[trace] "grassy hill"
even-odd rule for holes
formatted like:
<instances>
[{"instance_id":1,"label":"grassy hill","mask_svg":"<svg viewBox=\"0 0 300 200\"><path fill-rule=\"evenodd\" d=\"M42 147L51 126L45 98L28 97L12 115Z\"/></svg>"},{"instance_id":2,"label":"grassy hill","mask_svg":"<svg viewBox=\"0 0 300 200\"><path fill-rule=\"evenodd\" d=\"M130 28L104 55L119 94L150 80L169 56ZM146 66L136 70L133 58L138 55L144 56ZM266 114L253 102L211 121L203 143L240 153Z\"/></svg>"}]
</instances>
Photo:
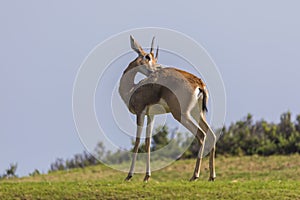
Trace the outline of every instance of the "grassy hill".
<instances>
[{"instance_id":1,"label":"grassy hill","mask_svg":"<svg viewBox=\"0 0 300 200\"><path fill-rule=\"evenodd\" d=\"M288 156L279 156L261 157L257 156L245 157L227 157L221 156L217 158L216 163L217 178L215 182L208 182L209 173L207 159L205 159L201 170L201 176L197 182L190 182L188 181L193 171L195 160L180 160L161 170L153 172L149 183L142 183L144 174L138 174L133 177L132 181L128 182L123 181L127 174L126 173L113 170L103 165L68 171L61 171L55 172L45 175L40 175L32 177L26 177L0 181L0 199L89 199L197 199L290 199L300 199L300 154Z\"/></svg>"}]
</instances>

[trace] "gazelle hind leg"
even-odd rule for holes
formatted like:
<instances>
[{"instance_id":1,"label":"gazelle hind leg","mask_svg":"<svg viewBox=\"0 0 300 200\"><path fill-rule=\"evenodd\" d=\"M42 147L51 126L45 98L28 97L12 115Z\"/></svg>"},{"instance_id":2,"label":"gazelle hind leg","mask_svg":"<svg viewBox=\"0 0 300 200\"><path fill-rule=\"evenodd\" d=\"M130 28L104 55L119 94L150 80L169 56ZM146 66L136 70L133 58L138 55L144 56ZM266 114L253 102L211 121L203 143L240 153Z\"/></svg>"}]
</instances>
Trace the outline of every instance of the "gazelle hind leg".
<instances>
[{"instance_id":1,"label":"gazelle hind leg","mask_svg":"<svg viewBox=\"0 0 300 200\"><path fill-rule=\"evenodd\" d=\"M125 179L125 181L129 181L132 177L134 172L135 164L137 156L139 146L140 142L140 139L143 127L145 114L143 113L139 114L137 114L137 125L136 138L134 147L132 156L133 155L130 169L128 175Z\"/></svg>"},{"instance_id":2,"label":"gazelle hind leg","mask_svg":"<svg viewBox=\"0 0 300 200\"><path fill-rule=\"evenodd\" d=\"M199 126L204 130L207 136L206 142L210 142L212 146L210 153L209 160L209 164L210 174L209 181L214 181L216 177L215 168L215 159L216 141L216 136L212 129L211 128L208 124L204 116L202 114L199 121Z\"/></svg>"},{"instance_id":3,"label":"gazelle hind leg","mask_svg":"<svg viewBox=\"0 0 300 200\"><path fill-rule=\"evenodd\" d=\"M151 175L150 162L150 148L152 133L154 121L154 116L152 115L148 115L147 118L147 124L146 133L145 146L147 154L146 170L146 174L143 181L148 182L149 179Z\"/></svg>"},{"instance_id":4,"label":"gazelle hind leg","mask_svg":"<svg viewBox=\"0 0 300 200\"><path fill-rule=\"evenodd\" d=\"M210 153L209 164L210 174L209 181L214 181L216 177L215 168L215 146L214 146L211 151Z\"/></svg>"},{"instance_id":5,"label":"gazelle hind leg","mask_svg":"<svg viewBox=\"0 0 300 200\"><path fill-rule=\"evenodd\" d=\"M206 137L205 133L201 128L194 124L194 123L191 119L190 115L188 114L184 115L182 115L181 118L180 123L184 126L193 134L194 134L200 145L200 147L198 153L197 159L193 175L190 181L193 181L199 178L200 171L203 154L204 147L205 141L205 137Z\"/></svg>"}]
</instances>

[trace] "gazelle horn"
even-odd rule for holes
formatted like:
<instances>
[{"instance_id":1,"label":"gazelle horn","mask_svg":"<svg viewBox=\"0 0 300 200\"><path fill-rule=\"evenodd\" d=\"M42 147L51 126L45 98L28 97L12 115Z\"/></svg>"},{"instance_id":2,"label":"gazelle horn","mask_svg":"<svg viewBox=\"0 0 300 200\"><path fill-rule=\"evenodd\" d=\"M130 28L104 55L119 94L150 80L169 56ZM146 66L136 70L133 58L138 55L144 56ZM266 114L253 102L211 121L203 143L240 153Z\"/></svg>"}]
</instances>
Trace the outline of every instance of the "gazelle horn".
<instances>
[{"instance_id":1,"label":"gazelle horn","mask_svg":"<svg viewBox=\"0 0 300 200\"><path fill-rule=\"evenodd\" d=\"M154 51L153 49L154 45L155 35L152 40L151 45L150 53L154 54L153 50Z\"/></svg>"},{"instance_id":2,"label":"gazelle horn","mask_svg":"<svg viewBox=\"0 0 300 200\"><path fill-rule=\"evenodd\" d=\"M157 60L158 56L159 46L157 46L157 48L155 57Z\"/></svg>"}]
</instances>

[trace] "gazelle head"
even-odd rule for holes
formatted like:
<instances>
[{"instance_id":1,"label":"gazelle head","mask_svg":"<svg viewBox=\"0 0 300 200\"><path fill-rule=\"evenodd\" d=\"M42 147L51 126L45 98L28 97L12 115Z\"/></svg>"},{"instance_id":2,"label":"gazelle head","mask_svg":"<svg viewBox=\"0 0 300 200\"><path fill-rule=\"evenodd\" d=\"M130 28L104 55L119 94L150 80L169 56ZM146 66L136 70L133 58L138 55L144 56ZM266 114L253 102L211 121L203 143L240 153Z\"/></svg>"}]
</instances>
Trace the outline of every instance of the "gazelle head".
<instances>
[{"instance_id":1,"label":"gazelle head","mask_svg":"<svg viewBox=\"0 0 300 200\"><path fill-rule=\"evenodd\" d=\"M131 47L138 55L138 57L130 63L128 67L124 72L125 73L128 71L133 69L134 68L138 69L139 72L147 76L149 76L149 74L160 68L160 65L157 64L158 52L158 46L157 48L155 57L154 54L154 43L155 37L153 37L151 45L151 48L149 53L145 52L141 46L139 44L133 37L134 36L130 36L130 39Z\"/></svg>"}]
</instances>

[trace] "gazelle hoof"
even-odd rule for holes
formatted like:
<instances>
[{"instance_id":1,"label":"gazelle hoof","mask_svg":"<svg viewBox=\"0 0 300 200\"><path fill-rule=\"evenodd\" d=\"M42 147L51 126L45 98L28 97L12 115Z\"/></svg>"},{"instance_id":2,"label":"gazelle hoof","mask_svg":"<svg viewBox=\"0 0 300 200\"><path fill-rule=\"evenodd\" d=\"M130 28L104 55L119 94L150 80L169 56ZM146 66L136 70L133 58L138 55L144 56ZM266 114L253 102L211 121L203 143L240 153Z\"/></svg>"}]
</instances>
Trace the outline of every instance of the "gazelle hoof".
<instances>
[{"instance_id":1,"label":"gazelle hoof","mask_svg":"<svg viewBox=\"0 0 300 200\"><path fill-rule=\"evenodd\" d=\"M196 181L199 177L194 176L190 179L191 183L192 181Z\"/></svg>"},{"instance_id":2,"label":"gazelle hoof","mask_svg":"<svg viewBox=\"0 0 300 200\"><path fill-rule=\"evenodd\" d=\"M132 177L132 175L128 175L125 179L125 181L130 181Z\"/></svg>"},{"instance_id":3,"label":"gazelle hoof","mask_svg":"<svg viewBox=\"0 0 300 200\"><path fill-rule=\"evenodd\" d=\"M207 180L209 181L213 181L211 182L215 181L215 177L211 177Z\"/></svg>"},{"instance_id":4,"label":"gazelle hoof","mask_svg":"<svg viewBox=\"0 0 300 200\"><path fill-rule=\"evenodd\" d=\"M145 175L144 180L143 181L147 183L150 178L150 175Z\"/></svg>"}]
</instances>

